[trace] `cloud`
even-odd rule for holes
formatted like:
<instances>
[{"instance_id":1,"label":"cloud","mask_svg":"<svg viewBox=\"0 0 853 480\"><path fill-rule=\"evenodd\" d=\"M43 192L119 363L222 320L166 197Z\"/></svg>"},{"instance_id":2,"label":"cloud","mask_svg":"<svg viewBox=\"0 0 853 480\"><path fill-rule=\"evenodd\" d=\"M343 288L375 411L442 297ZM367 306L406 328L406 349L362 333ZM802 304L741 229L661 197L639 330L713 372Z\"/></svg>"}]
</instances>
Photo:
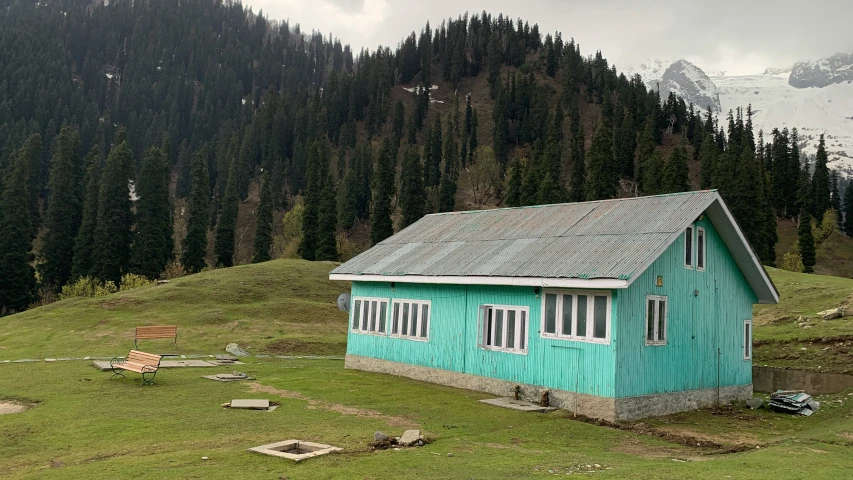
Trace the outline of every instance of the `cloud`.
<instances>
[{"instance_id":1,"label":"cloud","mask_svg":"<svg viewBox=\"0 0 853 480\"><path fill-rule=\"evenodd\" d=\"M362 47L374 49L379 45L394 46L412 31L420 31L427 20L435 27L445 18L486 10L494 15L499 13L539 24L542 32L561 31L564 39L575 38L586 55L599 50L619 68L651 58L675 59L685 57L708 71L728 70L731 74L757 72L769 66L790 67L797 60L824 57L839 51L853 52L853 30L849 27L853 14L853 0L723 0L703 2L676 0L649 0L642 2L623 0L529 0L523 3L508 0L474 1L442 0L420 1L352 0L247 0L256 9L261 8L272 18L288 18L308 31L316 29L327 35L331 32L344 43L350 43L356 51Z\"/></svg>"}]
</instances>

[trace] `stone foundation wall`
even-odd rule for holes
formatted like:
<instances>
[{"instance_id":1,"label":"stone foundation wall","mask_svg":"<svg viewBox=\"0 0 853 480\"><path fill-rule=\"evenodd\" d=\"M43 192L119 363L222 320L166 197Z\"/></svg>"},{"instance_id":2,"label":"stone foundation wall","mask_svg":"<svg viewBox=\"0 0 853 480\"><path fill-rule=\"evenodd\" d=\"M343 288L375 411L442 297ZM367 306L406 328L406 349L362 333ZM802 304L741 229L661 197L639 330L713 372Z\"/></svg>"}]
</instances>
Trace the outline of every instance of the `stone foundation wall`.
<instances>
[{"instance_id":1,"label":"stone foundation wall","mask_svg":"<svg viewBox=\"0 0 853 480\"><path fill-rule=\"evenodd\" d=\"M521 386L520 397L527 401L539 403L542 393L548 391L551 406L587 416L613 422L632 420L653 416L663 415L712 406L717 402L717 389L698 390L616 399L583 394L456 372L437 369L348 354L345 361L345 368L403 376L417 380L471 390L485 392L504 397L513 396L515 387ZM720 388L720 403L750 398L752 394L752 385L748 385Z\"/></svg>"}]
</instances>

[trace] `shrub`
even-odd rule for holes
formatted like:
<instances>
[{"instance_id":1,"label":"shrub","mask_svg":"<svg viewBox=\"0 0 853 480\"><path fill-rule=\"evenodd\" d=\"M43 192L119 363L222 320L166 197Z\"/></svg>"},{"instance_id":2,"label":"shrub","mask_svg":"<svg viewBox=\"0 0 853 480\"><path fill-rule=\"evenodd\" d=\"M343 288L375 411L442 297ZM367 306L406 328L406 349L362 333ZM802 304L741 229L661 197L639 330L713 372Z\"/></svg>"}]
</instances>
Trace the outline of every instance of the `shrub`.
<instances>
[{"instance_id":1,"label":"shrub","mask_svg":"<svg viewBox=\"0 0 853 480\"><path fill-rule=\"evenodd\" d=\"M120 291L125 291L154 284L155 282L151 280L144 276L128 273L121 278Z\"/></svg>"},{"instance_id":2,"label":"shrub","mask_svg":"<svg viewBox=\"0 0 853 480\"><path fill-rule=\"evenodd\" d=\"M784 254L782 263L781 268L788 271L799 273L803 273L804 269L802 258L800 254L795 252L788 252Z\"/></svg>"},{"instance_id":3,"label":"shrub","mask_svg":"<svg viewBox=\"0 0 853 480\"><path fill-rule=\"evenodd\" d=\"M102 296L117 292L119 290L111 280L103 283L98 280L87 276L80 278L76 281L63 286L59 298L60 300L69 298L80 297L89 297Z\"/></svg>"}]
</instances>

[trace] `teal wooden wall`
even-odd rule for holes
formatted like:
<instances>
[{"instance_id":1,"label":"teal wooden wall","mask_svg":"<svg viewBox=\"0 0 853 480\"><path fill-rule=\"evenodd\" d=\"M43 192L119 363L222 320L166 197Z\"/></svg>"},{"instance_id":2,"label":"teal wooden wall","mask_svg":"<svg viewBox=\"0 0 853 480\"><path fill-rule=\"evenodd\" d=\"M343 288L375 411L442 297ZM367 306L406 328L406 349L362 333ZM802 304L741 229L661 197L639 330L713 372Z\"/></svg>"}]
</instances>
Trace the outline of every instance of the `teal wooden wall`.
<instances>
[{"instance_id":1,"label":"teal wooden wall","mask_svg":"<svg viewBox=\"0 0 853 480\"><path fill-rule=\"evenodd\" d=\"M431 299L432 307L429 343L387 336L367 335L350 331L347 350L350 354L454 371L600 396L613 397L615 393L614 371L615 354L612 346L553 339L543 339L540 335L541 296L536 294L533 287L396 284L393 291L389 283L353 282L352 296L390 298ZM484 304L527 306L530 311L527 338L528 351L526 355L482 349L478 347L478 318L479 306ZM612 318L616 317L615 296Z\"/></svg>"},{"instance_id":2,"label":"teal wooden wall","mask_svg":"<svg viewBox=\"0 0 853 480\"><path fill-rule=\"evenodd\" d=\"M751 384L751 361L743 359L743 321L752 318L752 306L758 300L711 223L706 217L697 226L705 228L707 237L707 262L705 272L684 268L684 234L677 240L627 289L620 292L618 303L619 318L615 323L617 398L676 391L717 387L718 369L717 348L721 351L719 362L719 386ZM661 295L669 297L667 344L663 346L645 346L646 295ZM664 287L656 287L657 275L663 276Z\"/></svg>"},{"instance_id":3,"label":"teal wooden wall","mask_svg":"<svg viewBox=\"0 0 853 480\"><path fill-rule=\"evenodd\" d=\"M616 398L717 387L717 348L721 348L720 365L720 386L751 384L751 361L743 360L742 320L751 318L755 296L711 223L706 219L696 225L706 228L707 239L707 264L704 272L684 268L684 239L683 235L626 290L612 290L611 343L607 345L541 337L541 298L532 287L441 285L397 283L394 288L383 282L352 282L352 297L377 297L391 300L397 298L432 301L429 342L349 332L347 350L350 354L501 379L600 396ZM482 304L526 306L530 312L527 337L528 351L526 355L479 349L478 344L478 311ZM668 296L667 346L645 346L646 295ZM655 287L657 275L664 277L664 287Z\"/></svg>"}]
</instances>

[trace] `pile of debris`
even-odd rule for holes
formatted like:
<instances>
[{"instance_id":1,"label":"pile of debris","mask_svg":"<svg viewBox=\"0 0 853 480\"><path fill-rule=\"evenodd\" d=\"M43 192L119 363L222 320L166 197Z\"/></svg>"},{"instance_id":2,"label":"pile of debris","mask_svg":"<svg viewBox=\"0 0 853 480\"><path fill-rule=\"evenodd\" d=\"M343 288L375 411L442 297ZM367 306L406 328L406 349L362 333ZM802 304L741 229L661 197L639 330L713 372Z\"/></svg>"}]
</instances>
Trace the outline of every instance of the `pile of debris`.
<instances>
[{"instance_id":1,"label":"pile of debris","mask_svg":"<svg viewBox=\"0 0 853 480\"><path fill-rule=\"evenodd\" d=\"M430 442L417 430L406 430L401 437L390 437L379 431L375 432L374 436L374 440L371 444L372 450L383 450L391 448L399 449L399 447L420 447Z\"/></svg>"},{"instance_id":2,"label":"pile of debris","mask_svg":"<svg viewBox=\"0 0 853 480\"><path fill-rule=\"evenodd\" d=\"M794 391L785 391L779 390L771 395L769 405L772 409L783 412L808 416L819 410L820 406L819 402L815 401L811 396L800 390Z\"/></svg>"}]
</instances>

